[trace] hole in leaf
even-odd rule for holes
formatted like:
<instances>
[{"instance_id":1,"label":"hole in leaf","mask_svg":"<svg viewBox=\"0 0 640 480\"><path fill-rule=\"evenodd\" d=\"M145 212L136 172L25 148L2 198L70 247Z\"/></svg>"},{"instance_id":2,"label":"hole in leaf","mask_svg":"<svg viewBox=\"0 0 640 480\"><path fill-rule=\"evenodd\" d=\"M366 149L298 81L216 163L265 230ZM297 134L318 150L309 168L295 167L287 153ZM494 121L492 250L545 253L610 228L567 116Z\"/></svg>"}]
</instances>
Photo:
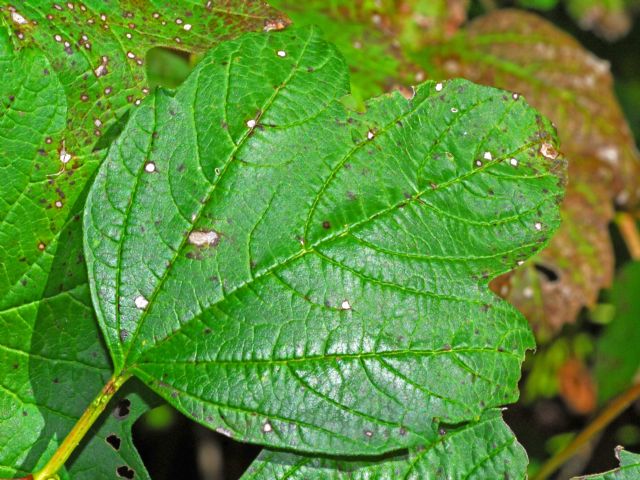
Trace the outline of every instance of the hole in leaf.
<instances>
[{"instance_id":1,"label":"hole in leaf","mask_svg":"<svg viewBox=\"0 0 640 480\"><path fill-rule=\"evenodd\" d=\"M147 53L145 62L147 71L147 77L151 88L158 86L173 88L178 87L187 77L193 68L193 64L190 60L191 56L189 52L163 47L156 47L149 50Z\"/></svg>"},{"instance_id":2,"label":"hole in leaf","mask_svg":"<svg viewBox=\"0 0 640 480\"><path fill-rule=\"evenodd\" d=\"M131 402L127 398L120 400L114 409L113 414L116 419L121 420L127 417L130 413Z\"/></svg>"},{"instance_id":3,"label":"hole in leaf","mask_svg":"<svg viewBox=\"0 0 640 480\"><path fill-rule=\"evenodd\" d=\"M555 282L559 280L558 274L552 269L541 264L537 263L534 266L537 272L538 272L549 282Z\"/></svg>"},{"instance_id":4,"label":"hole in leaf","mask_svg":"<svg viewBox=\"0 0 640 480\"><path fill-rule=\"evenodd\" d=\"M106 437L106 442L117 451L120 447L121 443L121 441L120 437L115 434L110 434L110 435Z\"/></svg>"},{"instance_id":5,"label":"hole in leaf","mask_svg":"<svg viewBox=\"0 0 640 480\"><path fill-rule=\"evenodd\" d=\"M125 465L117 467L116 472L119 477L129 479L133 479L135 476L135 471L127 466L128 465Z\"/></svg>"}]
</instances>

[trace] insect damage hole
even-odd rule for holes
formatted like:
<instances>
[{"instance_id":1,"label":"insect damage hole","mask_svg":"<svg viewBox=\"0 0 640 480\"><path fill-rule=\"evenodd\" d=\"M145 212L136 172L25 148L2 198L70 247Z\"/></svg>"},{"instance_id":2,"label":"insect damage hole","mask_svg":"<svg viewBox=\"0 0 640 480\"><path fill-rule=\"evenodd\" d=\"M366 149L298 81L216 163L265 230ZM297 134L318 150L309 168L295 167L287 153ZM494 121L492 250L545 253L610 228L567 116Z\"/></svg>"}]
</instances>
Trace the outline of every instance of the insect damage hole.
<instances>
[{"instance_id":1,"label":"insect damage hole","mask_svg":"<svg viewBox=\"0 0 640 480\"><path fill-rule=\"evenodd\" d=\"M105 438L106 443L108 443L113 449L117 451L120 449L121 443L121 438L117 435L113 433L112 433Z\"/></svg>"},{"instance_id":2,"label":"insect damage hole","mask_svg":"<svg viewBox=\"0 0 640 480\"><path fill-rule=\"evenodd\" d=\"M118 402L113 411L113 416L118 420L122 420L129 416L130 412L131 405L131 401L129 399L125 398Z\"/></svg>"},{"instance_id":3,"label":"insect damage hole","mask_svg":"<svg viewBox=\"0 0 640 480\"><path fill-rule=\"evenodd\" d=\"M126 465L123 465L116 468L116 472L119 477L128 479L130 480L135 478L135 471Z\"/></svg>"}]
</instances>

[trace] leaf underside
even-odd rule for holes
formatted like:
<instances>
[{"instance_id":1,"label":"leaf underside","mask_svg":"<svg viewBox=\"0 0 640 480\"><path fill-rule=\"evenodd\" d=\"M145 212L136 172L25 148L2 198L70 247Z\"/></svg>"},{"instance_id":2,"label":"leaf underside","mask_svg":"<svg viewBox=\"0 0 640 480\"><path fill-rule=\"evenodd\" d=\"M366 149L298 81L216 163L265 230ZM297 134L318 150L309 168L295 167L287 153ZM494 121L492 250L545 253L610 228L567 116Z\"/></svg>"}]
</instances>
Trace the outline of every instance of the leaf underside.
<instances>
[{"instance_id":1,"label":"leaf underside","mask_svg":"<svg viewBox=\"0 0 640 480\"><path fill-rule=\"evenodd\" d=\"M345 62L313 29L244 36L213 49L176 92L158 90L136 110L100 169L85 209L85 249L94 304L117 371L132 372L185 414L236 439L304 451L346 455L377 454L436 442L442 425L476 421L486 411L516 399L521 360L534 341L524 318L488 290L486 282L537 252L557 227L564 172L550 125L519 97L462 81L420 85L410 101L396 93L370 101L364 114L349 113L338 100L349 91Z\"/></svg>"}]
</instances>

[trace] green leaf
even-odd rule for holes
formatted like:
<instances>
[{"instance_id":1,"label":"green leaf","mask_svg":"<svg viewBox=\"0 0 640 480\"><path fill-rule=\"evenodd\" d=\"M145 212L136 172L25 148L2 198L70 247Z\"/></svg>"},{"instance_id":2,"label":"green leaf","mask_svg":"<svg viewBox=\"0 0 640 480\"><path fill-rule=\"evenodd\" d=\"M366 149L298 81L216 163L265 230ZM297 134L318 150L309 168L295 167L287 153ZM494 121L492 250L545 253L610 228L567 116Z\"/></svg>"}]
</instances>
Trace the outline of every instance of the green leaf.
<instances>
[{"instance_id":1,"label":"green leaf","mask_svg":"<svg viewBox=\"0 0 640 480\"><path fill-rule=\"evenodd\" d=\"M217 0L207 10L205 2L180 11L159 2L59 2L21 1L0 6L0 168L4 173L0 188L0 326L5 333L0 341L0 412L0 477L32 471L41 459L46 461L112 373L112 366L93 313L82 249L81 216L88 183L105 153L95 151L107 146L128 113L147 92L145 54L150 48L165 45L176 46L178 33L182 50L199 52L246 29L263 29L284 22L267 6ZM132 397L131 420L114 424L112 431L123 438L118 452L105 442L107 431L87 443L70 465L71 478L95 478L112 474L118 466L127 465L136 470L138 479L146 476L126 433L135 417L147 408L144 400Z\"/></svg>"},{"instance_id":2,"label":"green leaf","mask_svg":"<svg viewBox=\"0 0 640 480\"><path fill-rule=\"evenodd\" d=\"M94 304L118 373L133 373L188 416L237 439L306 451L346 454L373 454L434 442L442 425L474 421L486 410L516 400L521 360L534 343L525 319L489 291L486 282L539 250L558 226L558 206L563 188L563 166L550 125L520 98L464 81L423 84L409 101L397 93L370 101L364 114L346 111L339 100L347 92L348 78L343 60L312 28L244 37L214 48L175 93L161 90L141 105L110 150L91 190L85 212L85 248Z\"/></svg>"},{"instance_id":3,"label":"green leaf","mask_svg":"<svg viewBox=\"0 0 640 480\"><path fill-rule=\"evenodd\" d=\"M576 477L572 480L636 480L640 475L640 455L625 451L622 446L615 449L616 457L620 462L620 467L602 474L591 475Z\"/></svg>"},{"instance_id":4,"label":"green leaf","mask_svg":"<svg viewBox=\"0 0 640 480\"><path fill-rule=\"evenodd\" d=\"M441 437L432 444L413 449L410 453L402 453L369 460L358 460L343 458L310 456L280 451L264 450L241 479L243 480L315 479L320 480L385 480L389 479L422 480L475 478L490 479L506 478L517 479L525 478L528 459L524 450L517 442L513 433L504 423L498 410L486 413L478 422L466 425L449 432L441 431Z\"/></svg>"},{"instance_id":5,"label":"green leaf","mask_svg":"<svg viewBox=\"0 0 640 480\"><path fill-rule=\"evenodd\" d=\"M640 318L640 305L637 300L637 296L640 289L640 262L632 262L625 266L616 279L612 289L611 300L615 308L615 316L613 320L606 328L603 334L597 339L594 373L597 380L599 402L604 403L631 385L640 367L640 352L637 347L640 343L640 329L638 329L638 318Z\"/></svg>"}]
</instances>

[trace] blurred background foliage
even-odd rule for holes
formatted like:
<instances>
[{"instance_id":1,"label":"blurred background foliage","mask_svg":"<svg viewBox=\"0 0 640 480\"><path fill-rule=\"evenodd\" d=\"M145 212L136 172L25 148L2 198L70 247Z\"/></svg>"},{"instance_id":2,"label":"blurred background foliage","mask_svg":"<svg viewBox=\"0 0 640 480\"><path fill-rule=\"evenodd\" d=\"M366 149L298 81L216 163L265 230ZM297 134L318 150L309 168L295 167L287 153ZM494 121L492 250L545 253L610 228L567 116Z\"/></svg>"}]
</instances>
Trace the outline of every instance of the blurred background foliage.
<instances>
[{"instance_id":1,"label":"blurred background foliage","mask_svg":"<svg viewBox=\"0 0 640 480\"><path fill-rule=\"evenodd\" d=\"M563 209L564 225L546 250L516 271L492 281L493 290L516 305L526 315L538 339L538 351L525 362L520 401L504 415L530 456L532 475L547 458L560 451L613 399L640 380L640 244L637 219L640 200L640 159L637 148L640 136L640 0L304 0L275 0L268 2L288 15L295 24L317 24L342 52L352 71L352 95L344 101L353 109L365 109L365 99L396 88L411 99L412 85L427 79L466 78L521 94L556 124L570 167L570 181ZM242 445L187 421L169 407L163 405L146 414L135 426L134 437L153 479L196 478L211 480L238 478L259 452L258 446ZM640 451L640 403L636 401L593 439L556 474L558 479L615 468L614 447L621 443L630 451ZM182 82L199 59L184 51L157 48L149 52L146 63L151 84L174 88Z\"/></svg>"}]
</instances>

